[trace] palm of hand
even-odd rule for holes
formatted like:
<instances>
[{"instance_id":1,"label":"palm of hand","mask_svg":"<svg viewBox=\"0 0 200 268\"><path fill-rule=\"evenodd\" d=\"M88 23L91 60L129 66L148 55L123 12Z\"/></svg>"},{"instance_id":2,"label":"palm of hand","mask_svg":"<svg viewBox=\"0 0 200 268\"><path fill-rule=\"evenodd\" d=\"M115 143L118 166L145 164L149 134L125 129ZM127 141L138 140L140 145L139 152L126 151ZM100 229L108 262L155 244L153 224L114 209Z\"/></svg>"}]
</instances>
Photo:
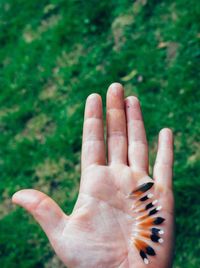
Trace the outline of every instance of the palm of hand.
<instances>
[{"instance_id":1,"label":"palm of hand","mask_svg":"<svg viewBox=\"0 0 200 268\"><path fill-rule=\"evenodd\" d=\"M110 164L106 166L103 158L99 151L104 150L98 148L96 152L98 159L88 157L89 160L85 161L85 155L82 159L82 165L83 169L79 194L74 210L70 216L65 215L55 203L48 197L40 192L33 190L23 190L19 192L13 197L13 201L25 207L36 219L40 224L46 233L52 245L60 259L69 267L96 267L100 268L119 267L134 267L141 268L147 265L142 261L139 250L135 245L135 240L138 239L145 242L155 250L156 256L148 256L149 266L155 268L170 267L173 235L173 197L170 185L170 178L163 184L156 181L153 187L147 192L135 197L129 196L130 193L144 183L152 182L146 167L147 157L142 157L142 162L134 163L134 166L129 165L125 161L111 161L116 158L110 157ZM156 213L155 218L160 214L166 220L162 225L164 244L155 243L148 237L143 237L141 232L136 232L135 225L138 221L137 218L147 214L149 210L141 211L135 211L139 208L133 208L139 198L150 192L154 194L154 200L158 200L160 206L162 206L162 210ZM94 142L102 142L102 139L98 137L98 133L85 126L84 141L82 151L83 155L91 151L90 144L87 139L91 139L90 132L95 140L91 142L94 149ZM160 148L160 157L158 154L158 167L156 173L160 175L164 171L169 178L171 173L168 163L172 157L165 158L163 163L159 162L159 157L163 158L163 153ZM151 201L150 199L140 203L139 210L144 207ZM121 136L116 135L114 142L120 143ZM91 117L91 111L87 112L86 106L86 119ZM144 140L144 136L140 136L143 140L139 146L146 146ZM123 153L119 156L121 152L118 151L118 160L123 158ZM141 230L148 233L150 229L145 229ZM114 84L118 91L119 84ZM124 151L126 145L121 145ZM108 124L112 125L112 118ZM146 148L142 148L146 153ZM110 145L114 151L113 145ZM119 102L121 101L118 95Z\"/></svg>"}]
</instances>

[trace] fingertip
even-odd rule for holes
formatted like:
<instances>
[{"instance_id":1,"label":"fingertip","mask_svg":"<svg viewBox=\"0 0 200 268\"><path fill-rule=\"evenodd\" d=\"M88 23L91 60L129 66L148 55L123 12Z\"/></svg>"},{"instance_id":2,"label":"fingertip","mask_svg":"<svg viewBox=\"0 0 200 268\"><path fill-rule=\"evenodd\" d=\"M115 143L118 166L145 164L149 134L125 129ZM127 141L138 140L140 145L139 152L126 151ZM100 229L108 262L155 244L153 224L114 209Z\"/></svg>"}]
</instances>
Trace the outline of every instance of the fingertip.
<instances>
[{"instance_id":1,"label":"fingertip","mask_svg":"<svg viewBox=\"0 0 200 268\"><path fill-rule=\"evenodd\" d=\"M125 103L128 107L128 105L134 106L136 106L140 105L140 103L139 99L135 96L129 96L125 98Z\"/></svg>"},{"instance_id":2,"label":"fingertip","mask_svg":"<svg viewBox=\"0 0 200 268\"><path fill-rule=\"evenodd\" d=\"M89 95L86 101L85 112L85 118L91 117L95 117L100 118L102 117L102 100L100 95L96 93L93 93Z\"/></svg>"},{"instance_id":3,"label":"fingertip","mask_svg":"<svg viewBox=\"0 0 200 268\"><path fill-rule=\"evenodd\" d=\"M133 96L130 96L125 99L126 112L127 120L128 123L132 121L133 120L138 120L142 121L142 113L139 99L137 97ZM138 122L133 124L135 124L135 127ZM142 126L142 130L144 127L145 126ZM133 128L136 129L136 127Z\"/></svg>"},{"instance_id":4,"label":"fingertip","mask_svg":"<svg viewBox=\"0 0 200 268\"><path fill-rule=\"evenodd\" d=\"M160 134L165 133L167 135L171 135L172 137L173 134L172 129L171 129L167 127L164 128L163 127L160 131Z\"/></svg>"},{"instance_id":5,"label":"fingertip","mask_svg":"<svg viewBox=\"0 0 200 268\"><path fill-rule=\"evenodd\" d=\"M159 138L161 142L166 142L164 143L168 142L166 143L172 143L173 141L173 133L171 129L169 128L164 128L160 130L159 134Z\"/></svg>"},{"instance_id":6,"label":"fingertip","mask_svg":"<svg viewBox=\"0 0 200 268\"><path fill-rule=\"evenodd\" d=\"M100 106L102 102L102 99L100 95L96 93L93 93L89 95L86 100L86 106L88 106L88 105L92 108L96 108L96 106Z\"/></svg>"},{"instance_id":7,"label":"fingertip","mask_svg":"<svg viewBox=\"0 0 200 268\"><path fill-rule=\"evenodd\" d=\"M123 89L123 85L121 83L117 82L114 82L110 84L109 89L114 88L116 88Z\"/></svg>"},{"instance_id":8,"label":"fingertip","mask_svg":"<svg viewBox=\"0 0 200 268\"><path fill-rule=\"evenodd\" d=\"M12 195L12 199L11 197L12 203L17 204L21 201L21 195L24 190L19 190L21 191L18 191Z\"/></svg>"},{"instance_id":9,"label":"fingertip","mask_svg":"<svg viewBox=\"0 0 200 268\"><path fill-rule=\"evenodd\" d=\"M124 89L122 85L123 84L117 83L119 82L115 82L111 84L108 89L107 94L111 94L115 96L122 96L124 93Z\"/></svg>"},{"instance_id":10,"label":"fingertip","mask_svg":"<svg viewBox=\"0 0 200 268\"><path fill-rule=\"evenodd\" d=\"M11 200L13 204L16 204L17 203L16 199L17 201L16 195L17 197L17 193L16 193L12 195Z\"/></svg>"},{"instance_id":11,"label":"fingertip","mask_svg":"<svg viewBox=\"0 0 200 268\"><path fill-rule=\"evenodd\" d=\"M93 100L94 99L101 100L101 96L97 93L93 93L91 94L87 97L87 101Z\"/></svg>"},{"instance_id":12,"label":"fingertip","mask_svg":"<svg viewBox=\"0 0 200 268\"><path fill-rule=\"evenodd\" d=\"M15 193L12 197L12 202L15 204L25 207L26 209L30 209L29 208L30 203L32 205L37 202L39 197L41 197L42 193L38 192L37 190L29 189L24 189Z\"/></svg>"}]
</instances>

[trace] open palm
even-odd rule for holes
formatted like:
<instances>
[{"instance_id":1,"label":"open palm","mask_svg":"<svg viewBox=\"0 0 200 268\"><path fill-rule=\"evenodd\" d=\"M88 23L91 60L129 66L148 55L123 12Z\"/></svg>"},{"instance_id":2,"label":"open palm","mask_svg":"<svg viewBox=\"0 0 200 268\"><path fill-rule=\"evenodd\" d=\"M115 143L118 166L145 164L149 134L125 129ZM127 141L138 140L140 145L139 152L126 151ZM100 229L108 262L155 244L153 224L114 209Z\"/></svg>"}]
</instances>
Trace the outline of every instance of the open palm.
<instances>
[{"instance_id":1,"label":"open palm","mask_svg":"<svg viewBox=\"0 0 200 268\"><path fill-rule=\"evenodd\" d=\"M80 187L78 199L71 215L64 214L55 202L44 194L35 190L22 190L13 195L13 202L20 205L29 211L39 223L47 235L54 249L59 257L67 267L99 268L132 267L141 268L146 266L156 268L171 267L173 244L173 201L172 184L173 140L171 131L165 128L159 133L158 152L154 168L153 181L148 174L148 149L145 131L138 99L132 96L125 99L122 86L116 82L109 87L107 94L107 161L105 147L101 97L95 93L89 96L86 103L83 133L82 156L82 170Z\"/></svg>"}]
</instances>

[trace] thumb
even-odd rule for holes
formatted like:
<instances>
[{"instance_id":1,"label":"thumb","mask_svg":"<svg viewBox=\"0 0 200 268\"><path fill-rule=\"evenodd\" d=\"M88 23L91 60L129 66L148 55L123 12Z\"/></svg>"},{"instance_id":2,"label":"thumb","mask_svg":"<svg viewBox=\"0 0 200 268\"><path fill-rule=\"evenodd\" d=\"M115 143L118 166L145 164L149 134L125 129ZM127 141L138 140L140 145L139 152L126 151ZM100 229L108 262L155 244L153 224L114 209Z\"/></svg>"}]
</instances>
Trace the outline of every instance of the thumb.
<instances>
[{"instance_id":1,"label":"thumb","mask_svg":"<svg viewBox=\"0 0 200 268\"><path fill-rule=\"evenodd\" d=\"M26 190L21 190L15 193L12 198L12 202L15 204L19 205L24 208L31 214L32 214L35 219L40 225L44 231L50 239L59 232L63 232L62 231L66 222L67 217L57 204L49 197L45 194L39 191L31 189L24 189Z\"/></svg>"}]
</instances>

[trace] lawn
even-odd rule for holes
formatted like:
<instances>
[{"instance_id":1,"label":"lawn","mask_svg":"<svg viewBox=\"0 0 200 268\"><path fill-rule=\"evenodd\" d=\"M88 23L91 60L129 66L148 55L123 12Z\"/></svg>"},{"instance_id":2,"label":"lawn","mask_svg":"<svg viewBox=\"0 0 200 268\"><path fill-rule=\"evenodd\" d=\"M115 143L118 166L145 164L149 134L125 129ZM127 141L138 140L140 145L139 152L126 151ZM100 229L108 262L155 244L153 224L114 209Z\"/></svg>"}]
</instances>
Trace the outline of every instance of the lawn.
<instances>
[{"instance_id":1,"label":"lawn","mask_svg":"<svg viewBox=\"0 0 200 268\"><path fill-rule=\"evenodd\" d=\"M200 22L200 2L196 0L187 1L183 0L139 0L135 1L123 0L98 1L64 0L0 0L0 131L0 263L3 268L63 267L53 252L46 237L35 222L22 209L11 205L11 196L17 190L30 187L43 191L55 199L66 212L71 212L77 197L80 175L80 155L84 102L89 93L96 92L102 95L105 105L105 93L110 83L117 81L124 84L126 95L134 94L140 98L149 140L151 167L155 158L157 135L160 129L166 126L172 128L175 135L174 187L176 200L176 243L174 268L200 268L200 208L200 79Z\"/></svg>"}]
</instances>

